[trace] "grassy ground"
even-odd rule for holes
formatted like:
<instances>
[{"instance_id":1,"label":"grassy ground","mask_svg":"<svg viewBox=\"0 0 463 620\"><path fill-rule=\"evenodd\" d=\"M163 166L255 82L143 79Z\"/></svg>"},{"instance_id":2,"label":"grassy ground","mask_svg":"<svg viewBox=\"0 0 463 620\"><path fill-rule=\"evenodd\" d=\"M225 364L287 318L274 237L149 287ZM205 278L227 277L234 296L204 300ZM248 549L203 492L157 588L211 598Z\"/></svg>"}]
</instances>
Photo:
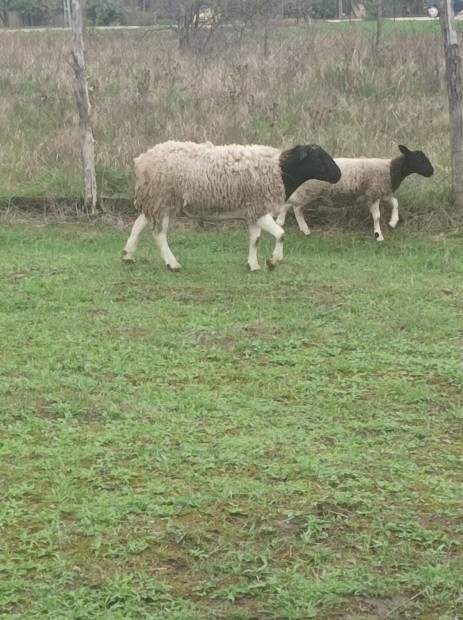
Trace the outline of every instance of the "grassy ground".
<instances>
[{"instance_id":1,"label":"grassy ground","mask_svg":"<svg viewBox=\"0 0 463 620\"><path fill-rule=\"evenodd\" d=\"M118 260L128 230L78 223L3 223L0 233L1 427L0 439L1 503L0 616L4 618L119 619L340 619L408 618L456 620L463 609L462 331L463 269L461 238L411 236L395 231L381 247L364 235L315 235L308 239L289 231L286 261L274 272L246 272L246 232L240 229L226 234L177 232L170 243L185 269L176 275L164 270L148 235L141 242L138 262L131 268ZM270 253L270 241L262 240L260 256Z\"/></svg>"}]
</instances>

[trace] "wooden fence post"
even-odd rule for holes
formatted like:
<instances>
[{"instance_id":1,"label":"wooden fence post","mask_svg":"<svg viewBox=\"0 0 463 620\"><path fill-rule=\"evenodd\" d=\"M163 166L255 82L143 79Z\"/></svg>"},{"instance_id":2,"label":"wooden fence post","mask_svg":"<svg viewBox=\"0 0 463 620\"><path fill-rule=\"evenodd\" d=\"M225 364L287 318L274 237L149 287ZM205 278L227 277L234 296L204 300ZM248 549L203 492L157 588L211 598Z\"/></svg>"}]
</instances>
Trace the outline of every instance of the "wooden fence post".
<instances>
[{"instance_id":1,"label":"wooden fence post","mask_svg":"<svg viewBox=\"0 0 463 620\"><path fill-rule=\"evenodd\" d=\"M97 195L95 164L94 141L91 120L91 105L89 99L87 79L85 71L85 56L83 36L84 22L82 0L71 0L71 11L72 43L73 47L72 54L73 64L76 80L75 91L79 116L80 137L81 145L81 155L84 177L85 190L84 195L84 207L92 215L96 215Z\"/></svg>"},{"instance_id":2,"label":"wooden fence post","mask_svg":"<svg viewBox=\"0 0 463 620\"><path fill-rule=\"evenodd\" d=\"M446 68L446 77L449 102L450 136L452 175L452 186L454 203L459 209L463 208L463 106L461 74L461 55L458 43L452 0L440 0L439 9L441 28L443 37Z\"/></svg>"}]
</instances>

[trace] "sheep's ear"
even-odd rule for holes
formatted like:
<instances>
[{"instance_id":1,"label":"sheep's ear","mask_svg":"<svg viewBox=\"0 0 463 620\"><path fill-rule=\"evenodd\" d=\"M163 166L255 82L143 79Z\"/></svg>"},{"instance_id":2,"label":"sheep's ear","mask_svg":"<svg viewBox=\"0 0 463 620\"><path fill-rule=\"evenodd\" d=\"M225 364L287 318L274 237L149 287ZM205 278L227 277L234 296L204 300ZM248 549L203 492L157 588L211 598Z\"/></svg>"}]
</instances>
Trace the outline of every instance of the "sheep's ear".
<instances>
[{"instance_id":1,"label":"sheep's ear","mask_svg":"<svg viewBox=\"0 0 463 620\"><path fill-rule=\"evenodd\" d=\"M402 154L406 155L412 152L405 146L403 145L398 145L398 147Z\"/></svg>"},{"instance_id":2,"label":"sheep's ear","mask_svg":"<svg viewBox=\"0 0 463 620\"><path fill-rule=\"evenodd\" d=\"M307 147L303 146L298 146L299 152L299 159L302 160L308 157L309 153Z\"/></svg>"}]
</instances>

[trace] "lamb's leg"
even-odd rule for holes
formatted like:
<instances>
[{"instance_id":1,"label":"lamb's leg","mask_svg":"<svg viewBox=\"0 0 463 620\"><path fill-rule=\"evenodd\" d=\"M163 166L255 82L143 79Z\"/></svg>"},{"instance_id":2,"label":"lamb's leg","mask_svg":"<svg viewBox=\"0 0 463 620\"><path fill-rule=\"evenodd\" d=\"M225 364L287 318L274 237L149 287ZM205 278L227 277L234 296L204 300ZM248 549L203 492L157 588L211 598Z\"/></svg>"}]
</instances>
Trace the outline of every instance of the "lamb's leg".
<instances>
[{"instance_id":1,"label":"lamb's leg","mask_svg":"<svg viewBox=\"0 0 463 620\"><path fill-rule=\"evenodd\" d=\"M398 202L396 198L392 196L389 200L389 202L392 208L391 219L390 217L389 225L393 228L395 228L399 220L398 207Z\"/></svg>"},{"instance_id":2,"label":"lamb's leg","mask_svg":"<svg viewBox=\"0 0 463 620\"><path fill-rule=\"evenodd\" d=\"M380 200L377 200L371 205L370 210L373 218L374 224L374 234L377 241L381 241L384 240L380 227Z\"/></svg>"},{"instance_id":3,"label":"lamb's leg","mask_svg":"<svg viewBox=\"0 0 463 620\"><path fill-rule=\"evenodd\" d=\"M167 232L169 224L169 216L164 216L160 225L156 222L153 232L153 236L160 252L161 256L165 263L168 269L175 271L179 270L181 266L176 259L169 247L167 240Z\"/></svg>"},{"instance_id":4,"label":"lamb's leg","mask_svg":"<svg viewBox=\"0 0 463 620\"><path fill-rule=\"evenodd\" d=\"M134 255L138 245L140 237L142 233L149 223L147 219L143 213L138 216L133 226L129 237L125 246L123 250L123 261L134 262Z\"/></svg>"},{"instance_id":5,"label":"lamb's leg","mask_svg":"<svg viewBox=\"0 0 463 620\"><path fill-rule=\"evenodd\" d=\"M287 213L290 207L290 205L286 203L281 207L281 209L276 220L275 220L278 225L283 226L284 226Z\"/></svg>"},{"instance_id":6,"label":"lamb's leg","mask_svg":"<svg viewBox=\"0 0 463 620\"><path fill-rule=\"evenodd\" d=\"M250 271L260 270L261 268L258 262L257 253L257 248L262 230L257 224L249 224L249 251L247 265Z\"/></svg>"},{"instance_id":7,"label":"lamb's leg","mask_svg":"<svg viewBox=\"0 0 463 620\"><path fill-rule=\"evenodd\" d=\"M310 231L304 218L303 211L303 207L301 206L294 206L294 214L300 230L306 235L310 235Z\"/></svg>"},{"instance_id":8,"label":"lamb's leg","mask_svg":"<svg viewBox=\"0 0 463 620\"><path fill-rule=\"evenodd\" d=\"M266 214L257 220L257 225L263 230L275 237L276 243L272 256L267 259L267 264L270 269L274 268L283 258L283 246L285 234L283 228L276 223L270 214Z\"/></svg>"}]
</instances>

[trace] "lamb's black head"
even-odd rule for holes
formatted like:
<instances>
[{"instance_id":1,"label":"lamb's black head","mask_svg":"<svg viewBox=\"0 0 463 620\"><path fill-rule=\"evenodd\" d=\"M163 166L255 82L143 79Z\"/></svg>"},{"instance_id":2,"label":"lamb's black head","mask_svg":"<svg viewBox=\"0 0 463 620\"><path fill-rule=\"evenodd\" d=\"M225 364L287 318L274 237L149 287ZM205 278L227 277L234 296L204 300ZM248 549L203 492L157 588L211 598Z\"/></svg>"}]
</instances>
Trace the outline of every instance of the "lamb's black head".
<instances>
[{"instance_id":1,"label":"lamb's black head","mask_svg":"<svg viewBox=\"0 0 463 620\"><path fill-rule=\"evenodd\" d=\"M403 164L402 164L404 171L407 175L414 173L416 173L428 178L432 176L434 171L433 167L427 156L421 151L410 151L405 145L399 145L398 148L404 156Z\"/></svg>"},{"instance_id":2,"label":"lamb's black head","mask_svg":"<svg viewBox=\"0 0 463 620\"><path fill-rule=\"evenodd\" d=\"M313 179L335 183L339 181L341 177L341 172L338 166L333 159L324 149L317 145L297 145L291 149L284 151L280 157L280 165L287 198L303 183L308 180Z\"/></svg>"}]
</instances>

